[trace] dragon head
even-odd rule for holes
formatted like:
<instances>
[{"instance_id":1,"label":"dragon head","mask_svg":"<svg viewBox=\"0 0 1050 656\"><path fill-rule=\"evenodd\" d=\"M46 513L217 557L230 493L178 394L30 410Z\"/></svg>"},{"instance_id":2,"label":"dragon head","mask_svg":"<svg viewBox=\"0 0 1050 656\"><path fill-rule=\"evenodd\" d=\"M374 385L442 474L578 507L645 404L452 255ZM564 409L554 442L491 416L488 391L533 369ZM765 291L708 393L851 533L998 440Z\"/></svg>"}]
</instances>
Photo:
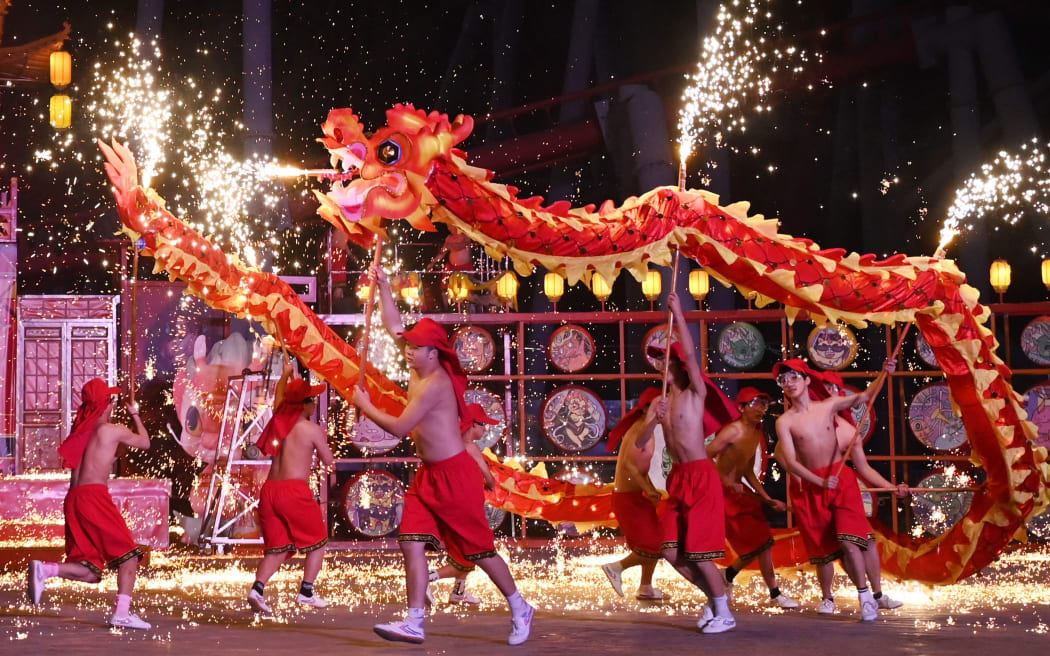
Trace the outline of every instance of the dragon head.
<instances>
[{"instance_id":1,"label":"dragon head","mask_svg":"<svg viewBox=\"0 0 1050 656\"><path fill-rule=\"evenodd\" d=\"M369 137L356 115L348 108L331 110L322 127L325 137L318 140L329 150L332 166L357 175L348 182L335 181L327 194L316 193L321 203L318 213L356 242L368 241L370 231L383 236L382 219L405 218L415 229L433 231L434 227L422 205L435 202L425 185L435 160L450 155L454 146L468 137L473 128L473 119L462 114L451 123L447 115L436 112L427 113L412 106L398 104L387 111L387 124Z\"/></svg>"}]
</instances>

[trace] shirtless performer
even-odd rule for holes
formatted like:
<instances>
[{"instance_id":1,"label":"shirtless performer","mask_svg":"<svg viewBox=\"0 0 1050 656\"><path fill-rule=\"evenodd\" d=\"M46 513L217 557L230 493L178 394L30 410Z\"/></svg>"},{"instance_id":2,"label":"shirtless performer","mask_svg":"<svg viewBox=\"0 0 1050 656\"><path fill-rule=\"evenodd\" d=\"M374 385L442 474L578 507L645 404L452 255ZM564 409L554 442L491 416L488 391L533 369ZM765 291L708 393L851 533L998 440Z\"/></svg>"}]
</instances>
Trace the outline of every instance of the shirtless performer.
<instances>
[{"instance_id":1,"label":"shirtless performer","mask_svg":"<svg viewBox=\"0 0 1050 656\"><path fill-rule=\"evenodd\" d=\"M355 389L354 402L362 412L387 432L400 436L411 433L422 463L406 494L399 539L405 562L408 597L407 617L403 620L374 626L375 633L389 640L421 643L424 639L424 605L428 578L425 548L429 544L436 548L442 541L451 557L458 562L470 561L484 570L507 599L512 614L512 627L508 640L511 645L522 644L529 636L534 610L520 595L506 562L495 552L494 537L484 512L484 478L477 461L461 437L471 422L463 395L466 389L466 377L442 327L428 318L421 319L411 330L405 331L393 299L386 273L374 267L372 273L380 293L383 322L389 332L405 340L405 358L410 371L407 405L400 416L394 417L378 409L362 386Z\"/></svg>"},{"instance_id":2,"label":"shirtless performer","mask_svg":"<svg viewBox=\"0 0 1050 656\"><path fill-rule=\"evenodd\" d=\"M264 586L285 561L293 557L296 551L306 554L302 583L297 598L298 604L324 609L329 605L314 589L314 583L322 568L328 535L322 511L308 483L315 450L325 467L331 467L334 461L325 432L310 419L316 408L316 396L326 390L324 385L311 386L302 378L292 377L295 368L286 354L283 373L276 386L274 412L256 444L266 456L272 456L268 478L260 490L259 515L265 550L256 572L256 579L247 597L248 603L256 612L266 615L273 613L264 598Z\"/></svg>"},{"instance_id":3,"label":"shirtless performer","mask_svg":"<svg viewBox=\"0 0 1050 656\"><path fill-rule=\"evenodd\" d=\"M429 584L441 579L450 578L456 579L449 597L449 604L477 605L482 601L466 589L466 577L474 568L474 564L464 558L462 562L450 558L449 563L437 569L428 571L428 584L426 595L427 602L433 605L435 600L430 589ZM467 406L471 422L470 426L462 435L465 448L478 463L485 480L485 489L494 490L496 482L475 441L483 436L487 425L497 425L498 421L489 417L481 405L474 403Z\"/></svg>"},{"instance_id":4,"label":"shirtless performer","mask_svg":"<svg viewBox=\"0 0 1050 656\"><path fill-rule=\"evenodd\" d=\"M129 611L137 568L144 554L134 541L125 521L112 500L107 485L120 445L149 450L150 440L134 403L127 403L127 409L135 422L135 432L109 422L116 400L110 398L121 393L120 387L110 387L102 379L94 378L83 386L80 405L69 435L59 448L64 467L72 470L69 489L64 502L65 524L65 563L31 561L28 568L27 585L29 598L34 605L40 603L48 578L56 577L89 583L100 583L105 568L117 570L117 603L108 624L118 628L150 629L151 625Z\"/></svg>"},{"instance_id":5,"label":"shirtless performer","mask_svg":"<svg viewBox=\"0 0 1050 656\"><path fill-rule=\"evenodd\" d=\"M662 555L688 580L705 592L709 600L697 625L705 633L720 633L733 629L736 624L728 605L724 578L714 561L725 556L724 504L720 477L713 463L708 459L705 447L705 435L713 431L704 408L708 395L719 393L717 387L705 379L694 355L694 348L677 293L671 292L668 297L679 341L672 343L663 356L671 358L669 396L656 402L656 413L662 426L667 446L674 461L667 483L668 499L660 514L663 536ZM643 436L637 440L637 448L645 449L651 436Z\"/></svg>"},{"instance_id":6,"label":"shirtless performer","mask_svg":"<svg viewBox=\"0 0 1050 656\"><path fill-rule=\"evenodd\" d=\"M782 609L794 609L799 607L798 602L781 592L777 585L771 550L775 542L761 505L766 504L781 513L786 510L785 503L769 497L754 471L757 449L765 444L761 423L770 403L770 396L753 387L743 387L737 395L737 406L741 413L741 417L723 427L707 447L707 455L715 460L722 481L726 514L725 521L727 541L738 555L737 560L725 570L726 583L731 587L735 576L754 560L758 558L761 573L769 590L771 599Z\"/></svg>"},{"instance_id":7,"label":"shirtless performer","mask_svg":"<svg viewBox=\"0 0 1050 656\"><path fill-rule=\"evenodd\" d=\"M656 442L648 439L658 422L652 401L660 397L661 391L656 387L650 387L643 392L634 408L622 418L609 434L607 451L615 451L619 446L612 498L612 508L631 554L619 561L603 565L602 569L616 593L622 597L622 571L635 566L641 566L641 578L636 598L640 600L659 600L663 598L662 592L652 586L653 573L661 557L663 533L656 509L662 495L651 482L648 473ZM636 444L642 436L647 436L645 448L636 448Z\"/></svg>"},{"instance_id":8,"label":"shirtless performer","mask_svg":"<svg viewBox=\"0 0 1050 656\"><path fill-rule=\"evenodd\" d=\"M832 475L844 458L851 456L859 466L868 468L859 439L849 454L844 453L855 431L838 431L836 416L856 405L866 404L881 386L886 375L895 369L895 362L887 361L881 374L861 393L850 396L831 395L824 385L824 379L799 358L775 364L773 372L789 406L775 424L779 441L775 456L793 477L789 489L794 514L812 563L817 565L824 597L819 613L834 612L831 590L830 568L823 567L841 556L844 568L857 589L862 622L877 619L879 605L867 585L864 551L871 547L871 529L865 513L855 471L845 466L837 477ZM907 486L897 487L897 496L907 496ZM890 485L876 473L877 479Z\"/></svg>"}]
</instances>

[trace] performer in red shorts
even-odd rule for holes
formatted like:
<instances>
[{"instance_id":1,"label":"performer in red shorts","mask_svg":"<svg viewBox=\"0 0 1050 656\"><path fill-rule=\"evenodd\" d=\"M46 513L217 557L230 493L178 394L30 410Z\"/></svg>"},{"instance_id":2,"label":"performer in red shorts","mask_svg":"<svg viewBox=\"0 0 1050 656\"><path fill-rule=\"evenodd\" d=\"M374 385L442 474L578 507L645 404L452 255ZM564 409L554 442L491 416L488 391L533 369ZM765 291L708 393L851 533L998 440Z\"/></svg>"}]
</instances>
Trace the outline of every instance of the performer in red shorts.
<instances>
[{"instance_id":1,"label":"performer in red shorts","mask_svg":"<svg viewBox=\"0 0 1050 656\"><path fill-rule=\"evenodd\" d=\"M127 409L135 422L136 432L109 422L120 387L109 387L103 380L96 378L86 382L81 393L81 402L70 433L58 449L65 467L71 469L70 489L64 501L66 558L64 563L31 561L28 568L27 591L32 604L40 604L47 578L56 577L91 583L99 583L106 567L117 570L117 595L116 606L108 624L121 628L150 629L151 625L129 611L137 567L144 553L135 543L124 519L112 501L107 485L121 443L139 449L149 449L150 440L134 402L127 403Z\"/></svg>"},{"instance_id":2,"label":"performer in red shorts","mask_svg":"<svg viewBox=\"0 0 1050 656\"><path fill-rule=\"evenodd\" d=\"M654 449L654 441L648 441L644 449L635 448L640 437L650 435L658 424L652 401L660 397L660 388L650 387L643 392L634 408L622 418L609 434L607 449L614 452L619 446L612 499L612 508L626 542L632 553L619 561L603 565L602 569L616 593L622 597L622 571L635 566L641 566L641 578L636 598L642 600L658 600L663 598L662 592L652 586L652 578L655 568L661 557L662 531L657 514L656 508L662 496L650 480L648 473Z\"/></svg>"},{"instance_id":3,"label":"performer in red shorts","mask_svg":"<svg viewBox=\"0 0 1050 656\"><path fill-rule=\"evenodd\" d=\"M451 557L458 562L465 558L486 572L507 599L512 614L512 629L507 642L512 645L522 644L529 636L534 610L520 595L506 562L495 552L493 535L484 512L484 479L478 464L464 445L462 436L471 421L464 397L466 377L442 327L432 320L424 318L409 331L405 331L393 299L385 272L373 267L372 274L380 293L383 320L388 332L405 340L405 359L411 372L408 390L408 403L399 417L393 417L378 409L371 401L364 386L355 389L354 402L362 412L389 433L401 436L410 432L422 463L406 495L399 540L405 561L408 596L407 617L402 621L374 626L376 633L386 639L419 643L424 641L424 607L428 576L425 546L437 547L442 541Z\"/></svg>"},{"instance_id":4,"label":"performer in red shorts","mask_svg":"<svg viewBox=\"0 0 1050 656\"><path fill-rule=\"evenodd\" d=\"M728 543L738 555L737 560L725 570L726 581L731 586L736 575L751 562L758 558L761 572L769 589L771 598L780 608L791 609L800 607L796 601L780 591L776 579L771 550L774 542L763 508L765 504L780 512L787 510L785 504L770 497L765 491L755 472L756 455L759 448L765 450L765 439L760 425L770 402L770 396L753 387L744 387L739 391L736 401L741 417L723 427L707 447L708 456L714 459L722 480L725 509L725 529Z\"/></svg>"},{"instance_id":5,"label":"performer in red shorts","mask_svg":"<svg viewBox=\"0 0 1050 656\"><path fill-rule=\"evenodd\" d=\"M802 360L794 359L776 364L773 371L778 384L784 391L787 408L776 424L779 443L776 449L776 458L795 477L788 489L795 517L812 563L818 564L818 572L825 597L821 606L830 605L833 613L833 601L830 597L830 571L819 566L841 556L844 568L857 588L861 620L872 621L878 617L878 604L867 584L863 551L869 548L871 529L865 513L856 477L852 469L844 467L838 476L833 475L845 457L853 433L840 437L836 429L836 416L856 405L864 404L877 392L886 374L894 372L895 362L887 361L881 374L860 394L849 396L831 395L822 378ZM863 447L858 439L851 454L863 458ZM898 495L907 495L907 486L899 486Z\"/></svg>"},{"instance_id":6,"label":"performer in red shorts","mask_svg":"<svg viewBox=\"0 0 1050 656\"><path fill-rule=\"evenodd\" d=\"M697 625L705 633L722 633L735 627L735 620L728 606L723 576L713 561L725 556L725 530L722 488L717 470L706 454L705 437L736 417L736 410L720 390L704 376L694 355L694 348L677 293L668 295L668 303L674 318L678 341L671 344L664 356L670 358L669 370L671 378L669 398L658 400L657 411L667 445L675 463L667 480L668 501L659 516L663 530L662 555L687 579L705 592L709 600ZM638 448L646 448L649 439L638 439Z\"/></svg>"},{"instance_id":7,"label":"performer in red shorts","mask_svg":"<svg viewBox=\"0 0 1050 656\"><path fill-rule=\"evenodd\" d=\"M316 578L322 568L328 534L321 508L315 499L308 482L315 451L325 467L331 467L334 461L325 432L309 418L316 410L316 396L326 390L324 385L311 386L301 378L291 378L295 368L286 355L284 370L276 388L274 413L256 444L264 454L272 457L268 478L260 491L259 516L266 551L257 568L256 579L247 597L249 605L257 612L268 615L272 612L264 597L264 586L281 565L298 551L305 554L303 578L297 598L297 603L323 609L329 605L314 589Z\"/></svg>"},{"instance_id":8,"label":"performer in red shorts","mask_svg":"<svg viewBox=\"0 0 1050 656\"><path fill-rule=\"evenodd\" d=\"M428 587L426 593L427 602L431 604L435 603L429 584L445 578L454 578L455 582L449 597L449 604L479 605L482 600L466 591L466 577L474 568L474 564L465 558L457 560L450 554L449 563L437 569L428 571ZM496 482L476 442L483 436L486 426L499 424L497 420L490 418L480 404L474 403L467 406L471 425L462 435L465 448L476 461L485 479L485 488L491 490L495 488Z\"/></svg>"}]
</instances>

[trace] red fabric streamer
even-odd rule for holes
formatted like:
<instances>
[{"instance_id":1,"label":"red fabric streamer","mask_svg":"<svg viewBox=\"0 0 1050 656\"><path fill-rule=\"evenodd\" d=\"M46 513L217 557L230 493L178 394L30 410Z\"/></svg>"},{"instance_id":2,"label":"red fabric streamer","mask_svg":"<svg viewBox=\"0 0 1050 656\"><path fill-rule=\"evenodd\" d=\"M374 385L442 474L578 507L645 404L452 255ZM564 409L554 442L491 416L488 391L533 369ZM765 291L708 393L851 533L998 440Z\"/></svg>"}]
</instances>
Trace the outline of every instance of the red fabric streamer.
<instances>
[{"instance_id":1,"label":"red fabric streamer","mask_svg":"<svg viewBox=\"0 0 1050 656\"><path fill-rule=\"evenodd\" d=\"M281 402L275 410L273 414L255 445L266 455L272 457L278 453L284 440L302 416L307 398L315 397L325 391L325 385L319 385L311 386L302 379L296 378L287 383L283 393Z\"/></svg>"},{"instance_id":2,"label":"red fabric streamer","mask_svg":"<svg viewBox=\"0 0 1050 656\"><path fill-rule=\"evenodd\" d=\"M121 388L108 386L100 377L89 380L84 386L81 395L82 402L78 410L69 435L59 446L58 451L63 461L63 467L70 469L75 469L79 467L88 442L99 419L107 409L112 395L121 394Z\"/></svg>"}]
</instances>

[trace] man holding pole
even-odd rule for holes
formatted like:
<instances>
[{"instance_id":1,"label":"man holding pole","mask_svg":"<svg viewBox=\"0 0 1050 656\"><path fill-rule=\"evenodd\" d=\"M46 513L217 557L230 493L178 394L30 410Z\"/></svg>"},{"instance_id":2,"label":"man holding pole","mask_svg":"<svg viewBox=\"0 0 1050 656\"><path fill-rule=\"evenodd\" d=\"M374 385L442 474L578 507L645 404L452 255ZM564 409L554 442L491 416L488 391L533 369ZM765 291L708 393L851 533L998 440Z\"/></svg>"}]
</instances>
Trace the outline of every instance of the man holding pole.
<instances>
[{"instance_id":1,"label":"man holding pole","mask_svg":"<svg viewBox=\"0 0 1050 656\"><path fill-rule=\"evenodd\" d=\"M310 386L303 378L293 377L294 368L286 352L284 369L275 391L274 411L256 444L264 454L272 457L268 478L260 490L259 516L266 553L258 565L255 581L248 595L248 603L257 612L268 615L272 612L264 597L264 586L281 565L298 551L305 554L303 578L297 598L299 604L325 609L329 604L313 588L316 578L322 569L328 534L320 506L315 499L308 482L315 451L326 467L331 467L334 461L324 430L310 419L316 409L316 396L326 390L324 385Z\"/></svg>"},{"instance_id":2,"label":"man holding pole","mask_svg":"<svg viewBox=\"0 0 1050 656\"><path fill-rule=\"evenodd\" d=\"M386 274L376 265L371 272L380 293L383 323L390 333L405 340L405 356L410 372L407 405L398 418L387 414L374 406L363 384L355 389L354 402L361 411L387 432L400 436L411 433L422 463L406 495L399 540L405 561L408 596L407 616L404 620L375 626L375 633L388 640L422 643L424 639L424 608L428 577L425 549L428 544L436 548L442 542L454 557L459 554L485 571L507 599L512 614L512 627L507 643L517 645L527 641L535 609L522 598L506 563L495 551L494 537L484 512L484 479L477 463L464 446L462 434L471 420L464 397L466 377L442 327L426 317L406 332L394 302Z\"/></svg>"},{"instance_id":3,"label":"man holding pole","mask_svg":"<svg viewBox=\"0 0 1050 656\"><path fill-rule=\"evenodd\" d=\"M661 423L667 446L675 463L667 480L668 501L659 514L663 535L662 554L675 569L705 593L709 601L696 625L705 633L721 633L735 628L735 620L728 606L724 578L714 561L725 556L725 531L722 486L718 472L706 453L705 436L718 430L723 423L735 418L735 410L717 387L703 376L696 358L693 342L685 321L680 300L675 291L667 295L672 325L679 339L661 350L668 377L669 394L656 402L656 414ZM722 399L723 422L713 415L710 396ZM637 449L645 449L652 433L637 440ZM668 330L668 340L675 333Z\"/></svg>"},{"instance_id":4,"label":"man holding pole","mask_svg":"<svg viewBox=\"0 0 1050 656\"><path fill-rule=\"evenodd\" d=\"M856 474L853 469L843 466L848 455L867 466L861 443L856 439L856 431L837 431L838 415L874 398L886 375L895 371L895 362L891 357L884 365L884 371L860 394L849 396L832 395L821 377L799 358L776 363L773 370L777 383L784 391L787 408L775 424L779 440L775 455L788 472L794 477L789 487L789 495L797 522L812 563L817 565L825 598L820 612L826 613L823 607L833 603L830 598L830 568L825 567L841 555L844 568L857 589L862 622L877 619L879 604L867 584L864 551L872 547L871 530L864 509ZM899 497L908 495L907 486L894 487Z\"/></svg>"},{"instance_id":5,"label":"man holding pole","mask_svg":"<svg viewBox=\"0 0 1050 656\"><path fill-rule=\"evenodd\" d=\"M129 610L138 566L143 554L108 492L108 481L121 444L144 450L150 448L150 439L138 413L138 406L132 401L126 405L135 423L134 433L123 426L109 423L120 387L109 387L102 379L94 378L83 386L80 405L69 435L58 448L65 467L71 469L70 487L64 502L65 526L65 559L63 563L31 561L28 568L27 588L31 603L40 604L47 578L57 577L89 583L100 583L105 568L117 570L117 604L107 624L117 628L150 629L151 625Z\"/></svg>"}]
</instances>

